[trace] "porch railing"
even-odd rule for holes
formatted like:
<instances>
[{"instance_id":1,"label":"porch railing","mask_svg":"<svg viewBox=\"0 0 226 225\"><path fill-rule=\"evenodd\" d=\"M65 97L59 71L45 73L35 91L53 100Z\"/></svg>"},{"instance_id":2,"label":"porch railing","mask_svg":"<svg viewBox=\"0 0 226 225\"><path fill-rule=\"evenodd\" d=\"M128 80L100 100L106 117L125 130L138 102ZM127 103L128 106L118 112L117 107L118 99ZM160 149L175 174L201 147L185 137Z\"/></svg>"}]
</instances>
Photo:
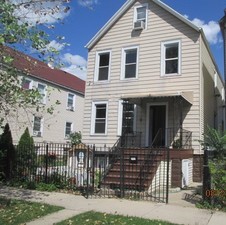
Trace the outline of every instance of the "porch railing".
<instances>
[{"instance_id":1,"label":"porch railing","mask_svg":"<svg viewBox=\"0 0 226 225\"><path fill-rule=\"evenodd\" d=\"M168 128L164 129L160 128L158 131L151 144L151 147L167 147L177 149L191 149L192 147L192 132L189 131L182 128Z\"/></svg>"},{"instance_id":2,"label":"porch railing","mask_svg":"<svg viewBox=\"0 0 226 225\"><path fill-rule=\"evenodd\" d=\"M141 142L142 132L129 132L131 133L126 133L121 136L119 140L119 143L120 147L141 147Z\"/></svg>"}]
</instances>

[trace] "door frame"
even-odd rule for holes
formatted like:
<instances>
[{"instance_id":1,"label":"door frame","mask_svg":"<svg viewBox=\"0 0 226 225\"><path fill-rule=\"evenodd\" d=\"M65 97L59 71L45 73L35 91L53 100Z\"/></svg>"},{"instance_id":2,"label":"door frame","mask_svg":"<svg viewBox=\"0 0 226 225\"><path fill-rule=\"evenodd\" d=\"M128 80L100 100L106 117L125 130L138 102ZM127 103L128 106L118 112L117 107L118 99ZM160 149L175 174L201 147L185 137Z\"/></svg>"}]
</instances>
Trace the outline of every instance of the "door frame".
<instances>
[{"instance_id":1,"label":"door frame","mask_svg":"<svg viewBox=\"0 0 226 225\"><path fill-rule=\"evenodd\" d=\"M154 102L156 103L147 103L146 106L146 139L145 143L146 147L149 147L149 130L150 128L149 129L150 117L150 106L165 106L166 108L165 122L165 124L166 122L165 127L168 128L168 102L156 102L158 103ZM165 143L167 143L167 134L166 136L167 131L165 131Z\"/></svg>"}]
</instances>

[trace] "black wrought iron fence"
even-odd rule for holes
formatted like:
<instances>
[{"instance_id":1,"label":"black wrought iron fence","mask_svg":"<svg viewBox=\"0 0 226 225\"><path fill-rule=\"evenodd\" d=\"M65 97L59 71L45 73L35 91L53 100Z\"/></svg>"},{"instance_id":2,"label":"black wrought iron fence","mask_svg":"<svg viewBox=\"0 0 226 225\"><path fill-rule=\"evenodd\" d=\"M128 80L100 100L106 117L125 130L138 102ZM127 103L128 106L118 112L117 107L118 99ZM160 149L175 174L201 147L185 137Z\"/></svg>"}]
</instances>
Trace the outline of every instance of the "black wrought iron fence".
<instances>
[{"instance_id":1,"label":"black wrought iron fence","mask_svg":"<svg viewBox=\"0 0 226 225\"><path fill-rule=\"evenodd\" d=\"M14 181L22 182L26 182L32 184L37 184L41 183L54 184L58 188L68 188L73 189L82 188L86 187L87 181L87 172L88 168L87 165L87 161L89 161L89 153L90 147L82 144L81 145L73 146L71 144L47 143L37 143L30 145L26 144L24 145L15 145L16 150L16 154L15 165L13 171L12 170Z\"/></svg>"}]
</instances>

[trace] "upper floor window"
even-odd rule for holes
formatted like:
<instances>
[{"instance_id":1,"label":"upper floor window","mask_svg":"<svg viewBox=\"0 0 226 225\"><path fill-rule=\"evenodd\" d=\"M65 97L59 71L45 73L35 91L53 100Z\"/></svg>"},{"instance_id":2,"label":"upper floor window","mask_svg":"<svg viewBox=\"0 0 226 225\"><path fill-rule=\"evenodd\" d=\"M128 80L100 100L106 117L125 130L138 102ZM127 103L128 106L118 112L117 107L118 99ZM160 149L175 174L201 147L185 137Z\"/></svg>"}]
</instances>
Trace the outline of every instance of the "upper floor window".
<instances>
[{"instance_id":1,"label":"upper floor window","mask_svg":"<svg viewBox=\"0 0 226 225\"><path fill-rule=\"evenodd\" d=\"M181 52L180 41L169 41L171 42L166 42L162 43L162 75L178 75L182 72L180 72L181 66Z\"/></svg>"},{"instance_id":2,"label":"upper floor window","mask_svg":"<svg viewBox=\"0 0 226 225\"><path fill-rule=\"evenodd\" d=\"M147 12L148 4L144 4L140 6L134 8L134 29L146 29L147 27Z\"/></svg>"},{"instance_id":3,"label":"upper floor window","mask_svg":"<svg viewBox=\"0 0 226 225\"><path fill-rule=\"evenodd\" d=\"M92 119L91 134L106 134L107 124L107 111L108 105L106 101L102 102L93 102L92 111Z\"/></svg>"},{"instance_id":4,"label":"upper floor window","mask_svg":"<svg viewBox=\"0 0 226 225\"><path fill-rule=\"evenodd\" d=\"M75 95L70 93L68 93L67 104L67 109L73 111L74 111L75 103Z\"/></svg>"},{"instance_id":5,"label":"upper floor window","mask_svg":"<svg viewBox=\"0 0 226 225\"><path fill-rule=\"evenodd\" d=\"M45 85L38 83L38 89L40 96L40 103L41 103L45 104L46 102L46 85Z\"/></svg>"},{"instance_id":6,"label":"upper floor window","mask_svg":"<svg viewBox=\"0 0 226 225\"><path fill-rule=\"evenodd\" d=\"M23 85L21 85L23 89L31 89L32 87L32 81L30 79L24 78L23 77L22 84Z\"/></svg>"},{"instance_id":7,"label":"upper floor window","mask_svg":"<svg viewBox=\"0 0 226 225\"><path fill-rule=\"evenodd\" d=\"M96 67L95 76L94 80L97 81L105 81L109 80L110 69L110 65L111 53L110 51L105 51L107 52L98 52L96 58Z\"/></svg>"},{"instance_id":8,"label":"upper floor window","mask_svg":"<svg viewBox=\"0 0 226 225\"><path fill-rule=\"evenodd\" d=\"M42 119L43 121L42 117L34 116L33 125L33 135L39 137L43 136L42 135L42 121L43 123Z\"/></svg>"},{"instance_id":9,"label":"upper floor window","mask_svg":"<svg viewBox=\"0 0 226 225\"><path fill-rule=\"evenodd\" d=\"M135 48L129 48L123 49L123 53L122 60L123 58L122 69L122 73L121 77L122 79L137 78L138 70L138 47L133 47Z\"/></svg>"}]
</instances>

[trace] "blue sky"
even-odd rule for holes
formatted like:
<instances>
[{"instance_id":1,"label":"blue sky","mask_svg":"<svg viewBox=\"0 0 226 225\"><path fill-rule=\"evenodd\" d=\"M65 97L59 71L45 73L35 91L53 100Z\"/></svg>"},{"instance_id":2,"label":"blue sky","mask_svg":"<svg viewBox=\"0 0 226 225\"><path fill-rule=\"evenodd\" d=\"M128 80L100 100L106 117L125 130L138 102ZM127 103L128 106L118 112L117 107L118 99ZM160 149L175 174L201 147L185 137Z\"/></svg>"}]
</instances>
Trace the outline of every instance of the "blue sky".
<instances>
[{"instance_id":1,"label":"blue sky","mask_svg":"<svg viewBox=\"0 0 226 225\"><path fill-rule=\"evenodd\" d=\"M51 45L61 50L61 57L66 64L65 71L76 74L84 80L86 77L87 49L84 47L87 43L98 31L127 0L72 0L70 4L71 9L69 14L64 19L64 24L55 24L54 35L60 35L65 37L65 42L69 43L70 45L63 48L54 38ZM222 75L223 77L223 45L222 38L218 24L219 19L224 16L224 10L226 7L226 0L161 0L176 11L185 16L199 26L202 26L209 42L212 51ZM85 1L86 6L83 5Z\"/></svg>"}]
</instances>

